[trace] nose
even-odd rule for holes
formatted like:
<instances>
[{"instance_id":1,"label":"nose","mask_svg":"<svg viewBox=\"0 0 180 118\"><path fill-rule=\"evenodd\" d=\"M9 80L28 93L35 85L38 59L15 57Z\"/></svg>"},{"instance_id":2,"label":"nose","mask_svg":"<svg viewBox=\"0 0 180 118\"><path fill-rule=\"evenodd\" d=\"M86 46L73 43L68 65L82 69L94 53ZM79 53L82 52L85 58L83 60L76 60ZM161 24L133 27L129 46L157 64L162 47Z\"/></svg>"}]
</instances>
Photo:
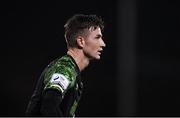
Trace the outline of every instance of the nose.
<instances>
[{"instance_id":1,"label":"nose","mask_svg":"<svg viewBox=\"0 0 180 118\"><path fill-rule=\"evenodd\" d=\"M101 40L101 45L102 47L106 47L106 45L104 41L103 40L102 38Z\"/></svg>"}]
</instances>

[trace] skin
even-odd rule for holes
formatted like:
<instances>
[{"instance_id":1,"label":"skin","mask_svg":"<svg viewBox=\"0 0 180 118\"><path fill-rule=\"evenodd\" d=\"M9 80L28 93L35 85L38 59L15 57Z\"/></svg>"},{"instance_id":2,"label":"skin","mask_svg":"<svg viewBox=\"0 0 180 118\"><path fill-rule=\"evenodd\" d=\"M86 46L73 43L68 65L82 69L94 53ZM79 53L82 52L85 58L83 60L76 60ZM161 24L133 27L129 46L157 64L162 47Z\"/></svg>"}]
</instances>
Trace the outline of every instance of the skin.
<instances>
[{"instance_id":1,"label":"skin","mask_svg":"<svg viewBox=\"0 0 180 118\"><path fill-rule=\"evenodd\" d=\"M77 47L73 47L72 49L72 47L68 49L67 54L71 55L73 57L81 71L84 70L85 67L87 67L90 61L90 60L94 59L99 60L100 58L101 53L103 50L103 49L106 45L103 40L102 37L101 29L99 27L95 29L92 26L88 31L86 36L78 36L76 40L78 45L78 49Z\"/></svg>"}]
</instances>

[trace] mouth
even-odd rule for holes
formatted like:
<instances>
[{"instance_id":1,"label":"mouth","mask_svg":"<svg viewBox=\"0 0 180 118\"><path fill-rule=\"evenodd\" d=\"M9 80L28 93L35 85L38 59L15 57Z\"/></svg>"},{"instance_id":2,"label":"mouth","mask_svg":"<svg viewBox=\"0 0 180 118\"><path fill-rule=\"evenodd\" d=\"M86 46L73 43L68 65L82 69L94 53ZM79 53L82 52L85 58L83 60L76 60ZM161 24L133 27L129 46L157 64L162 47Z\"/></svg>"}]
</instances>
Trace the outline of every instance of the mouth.
<instances>
[{"instance_id":1,"label":"mouth","mask_svg":"<svg viewBox=\"0 0 180 118\"><path fill-rule=\"evenodd\" d=\"M101 49L97 51L99 52L98 53L100 54L104 51Z\"/></svg>"}]
</instances>

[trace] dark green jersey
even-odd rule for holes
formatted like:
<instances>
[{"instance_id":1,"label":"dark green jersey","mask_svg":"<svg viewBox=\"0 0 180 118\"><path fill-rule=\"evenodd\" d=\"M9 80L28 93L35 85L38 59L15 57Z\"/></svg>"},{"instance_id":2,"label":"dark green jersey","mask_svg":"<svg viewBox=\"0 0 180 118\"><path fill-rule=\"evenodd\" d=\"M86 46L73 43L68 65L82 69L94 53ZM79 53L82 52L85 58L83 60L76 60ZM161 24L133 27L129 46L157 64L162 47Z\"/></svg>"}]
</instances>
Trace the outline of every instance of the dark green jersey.
<instances>
[{"instance_id":1,"label":"dark green jersey","mask_svg":"<svg viewBox=\"0 0 180 118\"><path fill-rule=\"evenodd\" d=\"M63 94L63 98L67 90L73 87L74 85L75 87L76 76L77 78L78 72L77 67L73 59L66 55L67 56L64 56L56 61L52 66L48 68L45 74L44 79L45 88L43 89L56 89Z\"/></svg>"},{"instance_id":2,"label":"dark green jersey","mask_svg":"<svg viewBox=\"0 0 180 118\"><path fill-rule=\"evenodd\" d=\"M60 104L58 104L58 108L60 111L62 116L73 116L74 114L82 92L82 83L80 77L80 71L77 65L72 57L68 55L66 55L56 60L55 60L49 64L47 68L42 73L35 90L29 103L27 110L27 114L32 116L43 116L44 113L42 113L42 107L49 103L43 102L42 102L44 95L43 95L46 91L51 90L56 91L59 96L59 92L61 96L58 102L60 101ZM51 107L46 106L46 109L51 108ZM48 100L51 102L51 99ZM51 116L50 113L49 116ZM54 115L55 114L51 115L54 116Z\"/></svg>"}]
</instances>

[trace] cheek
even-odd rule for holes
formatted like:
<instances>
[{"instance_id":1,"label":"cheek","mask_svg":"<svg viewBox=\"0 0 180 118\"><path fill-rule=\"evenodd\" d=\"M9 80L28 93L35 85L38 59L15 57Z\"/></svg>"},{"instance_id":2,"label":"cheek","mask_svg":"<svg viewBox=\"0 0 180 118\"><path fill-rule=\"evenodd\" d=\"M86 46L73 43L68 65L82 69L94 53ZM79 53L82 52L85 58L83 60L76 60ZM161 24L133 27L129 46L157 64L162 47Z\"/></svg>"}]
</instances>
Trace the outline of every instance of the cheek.
<instances>
[{"instance_id":1,"label":"cheek","mask_svg":"<svg viewBox=\"0 0 180 118\"><path fill-rule=\"evenodd\" d=\"M94 49L98 48L98 42L96 41L91 42L89 44L89 48L90 46L93 50Z\"/></svg>"},{"instance_id":2,"label":"cheek","mask_svg":"<svg viewBox=\"0 0 180 118\"><path fill-rule=\"evenodd\" d=\"M97 45L98 44L93 44L89 46L89 48L92 52L96 52L98 48Z\"/></svg>"},{"instance_id":3,"label":"cheek","mask_svg":"<svg viewBox=\"0 0 180 118\"><path fill-rule=\"evenodd\" d=\"M93 42L92 40L88 42L87 41L85 47L87 51L96 52L97 51L99 47L98 44L99 42L94 40Z\"/></svg>"}]
</instances>

